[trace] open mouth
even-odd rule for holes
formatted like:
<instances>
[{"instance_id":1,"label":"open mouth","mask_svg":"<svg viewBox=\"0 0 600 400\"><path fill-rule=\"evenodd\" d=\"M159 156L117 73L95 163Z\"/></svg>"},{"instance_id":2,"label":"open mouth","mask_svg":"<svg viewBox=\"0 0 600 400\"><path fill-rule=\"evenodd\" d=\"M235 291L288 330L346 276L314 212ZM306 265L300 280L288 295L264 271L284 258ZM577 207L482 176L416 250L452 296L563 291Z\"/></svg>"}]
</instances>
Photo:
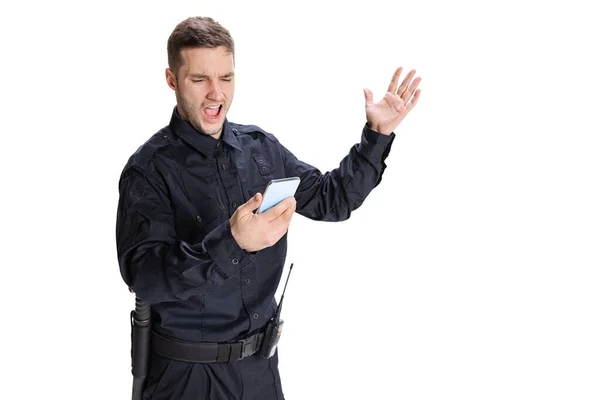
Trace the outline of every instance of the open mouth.
<instances>
[{"instance_id":1,"label":"open mouth","mask_svg":"<svg viewBox=\"0 0 600 400\"><path fill-rule=\"evenodd\" d=\"M205 116L209 121L216 120L220 117L220 114L222 109L222 105L216 105L212 106L204 107L203 112Z\"/></svg>"}]
</instances>

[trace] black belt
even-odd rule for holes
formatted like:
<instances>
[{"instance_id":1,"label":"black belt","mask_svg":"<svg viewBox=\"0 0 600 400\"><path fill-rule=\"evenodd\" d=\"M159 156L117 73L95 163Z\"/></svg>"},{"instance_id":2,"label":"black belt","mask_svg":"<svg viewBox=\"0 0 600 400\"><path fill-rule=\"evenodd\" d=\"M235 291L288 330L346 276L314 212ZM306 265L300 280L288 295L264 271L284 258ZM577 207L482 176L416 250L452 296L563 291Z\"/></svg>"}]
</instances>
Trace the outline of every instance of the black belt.
<instances>
[{"instance_id":1,"label":"black belt","mask_svg":"<svg viewBox=\"0 0 600 400\"><path fill-rule=\"evenodd\" d=\"M152 330L152 342L151 346L154 352L166 358L181 361L195 363L215 363L233 362L238 361L259 351L264 336L264 332L259 332L248 337L237 341L224 343L193 342L176 339L163 336Z\"/></svg>"}]
</instances>

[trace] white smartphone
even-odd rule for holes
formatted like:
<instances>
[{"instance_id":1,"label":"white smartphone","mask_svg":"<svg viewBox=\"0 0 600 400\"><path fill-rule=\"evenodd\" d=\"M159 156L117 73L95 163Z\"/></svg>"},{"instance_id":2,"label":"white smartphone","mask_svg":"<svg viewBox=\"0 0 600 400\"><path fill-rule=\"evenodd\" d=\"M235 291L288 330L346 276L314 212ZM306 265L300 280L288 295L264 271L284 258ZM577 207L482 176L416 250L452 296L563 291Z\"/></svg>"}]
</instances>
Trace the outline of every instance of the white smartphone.
<instances>
[{"instance_id":1,"label":"white smartphone","mask_svg":"<svg viewBox=\"0 0 600 400\"><path fill-rule=\"evenodd\" d=\"M288 197L294 196L300 182L300 177L290 177L288 178L274 179L269 182L263 194L263 200L259 208L258 213L261 213L269 209Z\"/></svg>"}]
</instances>

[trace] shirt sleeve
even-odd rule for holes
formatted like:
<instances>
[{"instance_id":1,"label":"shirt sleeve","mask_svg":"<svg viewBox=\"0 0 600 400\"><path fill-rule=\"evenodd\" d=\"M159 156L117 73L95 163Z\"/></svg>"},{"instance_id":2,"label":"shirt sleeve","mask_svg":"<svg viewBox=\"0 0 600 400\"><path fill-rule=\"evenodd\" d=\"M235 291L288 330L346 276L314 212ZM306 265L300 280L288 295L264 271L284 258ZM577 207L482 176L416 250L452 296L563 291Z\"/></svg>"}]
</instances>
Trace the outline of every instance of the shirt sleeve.
<instances>
[{"instance_id":1,"label":"shirt sleeve","mask_svg":"<svg viewBox=\"0 0 600 400\"><path fill-rule=\"evenodd\" d=\"M385 160L390 152L392 143L395 138L395 133L384 135L372 130L365 124L362 131L361 140L351 148L348 155L344 157L337 168L322 174L318 169L296 158L289 150L282 146L284 164L286 176L298 176L302 179L295 196L297 201L296 212L310 219L324 221L342 221L348 219L351 213L363 203L369 193L380 183L384 171L386 167Z\"/></svg>"},{"instance_id":2,"label":"shirt sleeve","mask_svg":"<svg viewBox=\"0 0 600 400\"><path fill-rule=\"evenodd\" d=\"M124 280L140 299L149 304L167 301L184 300L193 295L214 290L254 259L253 255L240 248L231 233L229 219L210 232L198 243L188 243L177 238L174 219L166 189L160 185L159 180L144 172L131 167L123 173L119 187L120 193L116 228L117 250L121 274Z\"/></svg>"}]
</instances>

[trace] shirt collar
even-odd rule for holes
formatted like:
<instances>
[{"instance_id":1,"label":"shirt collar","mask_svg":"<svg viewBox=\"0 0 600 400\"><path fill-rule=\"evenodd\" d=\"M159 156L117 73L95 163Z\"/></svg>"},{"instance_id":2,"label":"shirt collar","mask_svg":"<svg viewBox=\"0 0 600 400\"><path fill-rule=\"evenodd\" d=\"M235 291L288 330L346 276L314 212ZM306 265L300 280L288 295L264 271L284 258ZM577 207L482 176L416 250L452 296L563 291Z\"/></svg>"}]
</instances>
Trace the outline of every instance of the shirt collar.
<instances>
[{"instance_id":1,"label":"shirt collar","mask_svg":"<svg viewBox=\"0 0 600 400\"><path fill-rule=\"evenodd\" d=\"M242 151L238 140L234 133L230 122L225 117L222 134L220 139L216 139L211 136L203 134L194 128L191 124L180 117L176 105L173 110L172 117L169 125L172 131L183 140L205 155L211 154L218 148L217 146L221 141L236 149Z\"/></svg>"}]
</instances>

